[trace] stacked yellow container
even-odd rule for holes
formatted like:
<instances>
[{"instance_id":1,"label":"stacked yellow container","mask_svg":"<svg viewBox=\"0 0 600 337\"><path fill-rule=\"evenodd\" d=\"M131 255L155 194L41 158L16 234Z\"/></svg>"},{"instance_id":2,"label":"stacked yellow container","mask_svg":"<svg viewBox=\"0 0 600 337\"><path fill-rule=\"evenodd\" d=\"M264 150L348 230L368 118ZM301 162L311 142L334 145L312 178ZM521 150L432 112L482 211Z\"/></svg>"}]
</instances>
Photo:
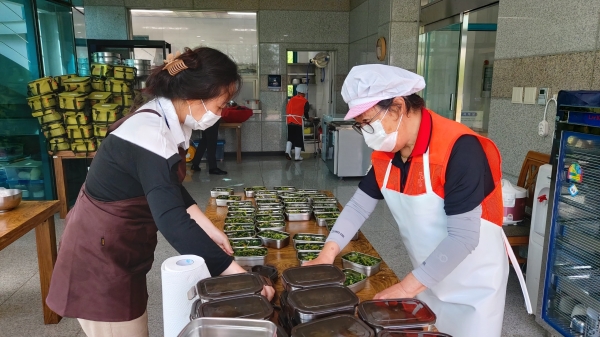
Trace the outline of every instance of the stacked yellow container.
<instances>
[{"instance_id":1,"label":"stacked yellow container","mask_svg":"<svg viewBox=\"0 0 600 337\"><path fill-rule=\"evenodd\" d=\"M75 77L62 81L63 92L59 93L59 105L62 111L67 134L70 144L70 149L76 153L84 153L96 151L96 143L93 134L93 130L89 110L89 105L87 101L89 95L92 91L91 81L91 77Z\"/></svg>"},{"instance_id":2,"label":"stacked yellow container","mask_svg":"<svg viewBox=\"0 0 600 337\"><path fill-rule=\"evenodd\" d=\"M32 112L32 116L37 118L40 124L42 131L48 142L48 150L54 152L69 149L69 143L66 137L66 130L63 124L62 115L60 114L58 97L59 87L57 80L62 80L69 76L72 77L75 75L67 75L56 78L50 77L46 77L35 80L28 83L28 93L30 97L27 100Z\"/></svg>"}]
</instances>

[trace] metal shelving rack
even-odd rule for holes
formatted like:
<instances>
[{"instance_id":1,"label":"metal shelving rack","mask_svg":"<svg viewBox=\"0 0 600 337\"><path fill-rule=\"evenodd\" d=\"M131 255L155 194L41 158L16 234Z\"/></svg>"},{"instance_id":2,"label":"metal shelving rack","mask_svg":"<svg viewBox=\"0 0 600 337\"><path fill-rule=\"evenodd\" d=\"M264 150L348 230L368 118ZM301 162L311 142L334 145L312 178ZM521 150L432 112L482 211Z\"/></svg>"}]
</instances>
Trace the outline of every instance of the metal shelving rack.
<instances>
[{"instance_id":1,"label":"metal shelving rack","mask_svg":"<svg viewBox=\"0 0 600 337\"><path fill-rule=\"evenodd\" d=\"M160 40L108 40L88 39L87 42L89 60L92 60L92 54L96 52L119 52L125 49L129 50L130 54L129 57L123 57L126 58L133 58L133 49L138 48L154 48L162 50L163 57L170 53L171 53L171 44Z\"/></svg>"}]
</instances>

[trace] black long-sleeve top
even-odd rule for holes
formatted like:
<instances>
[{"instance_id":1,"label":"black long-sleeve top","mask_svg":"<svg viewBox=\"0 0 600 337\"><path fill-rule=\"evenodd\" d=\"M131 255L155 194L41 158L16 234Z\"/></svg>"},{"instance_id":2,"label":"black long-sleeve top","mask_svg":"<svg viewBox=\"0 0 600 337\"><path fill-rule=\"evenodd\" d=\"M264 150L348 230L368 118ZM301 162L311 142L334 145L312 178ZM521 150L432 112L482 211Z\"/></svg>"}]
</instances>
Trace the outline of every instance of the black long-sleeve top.
<instances>
[{"instance_id":1,"label":"black long-sleeve top","mask_svg":"<svg viewBox=\"0 0 600 337\"><path fill-rule=\"evenodd\" d=\"M231 264L232 258L223 251L202 229L189 215L186 210L196 202L178 180L177 171L181 158L178 152L178 147L187 148L192 130L180 124L172 104L169 100L163 98L149 102L142 108L156 110L161 116L151 113L140 113L130 118L104 140L91 165L86 182L86 192L95 199L102 201L120 201L145 195L158 229L173 247L181 254L193 254L204 258L211 275L219 275Z\"/></svg>"}]
</instances>

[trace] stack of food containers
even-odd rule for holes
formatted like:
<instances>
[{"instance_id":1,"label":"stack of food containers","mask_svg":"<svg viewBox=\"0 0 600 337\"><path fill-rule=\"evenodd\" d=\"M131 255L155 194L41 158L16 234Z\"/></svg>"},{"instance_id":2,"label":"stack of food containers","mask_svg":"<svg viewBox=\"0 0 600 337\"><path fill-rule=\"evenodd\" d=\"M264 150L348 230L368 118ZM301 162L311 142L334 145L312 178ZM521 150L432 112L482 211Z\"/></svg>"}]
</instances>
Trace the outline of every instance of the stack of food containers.
<instances>
[{"instance_id":1,"label":"stack of food containers","mask_svg":"<svg viewBox=\"0 0 600 337\"><path fill-rule=\"evenodd\" d=\"M63 81L63 91L59 96L59 104L63 112L63 115L71 150L77 153L82 152L84 153L96 151L96 143L93 132L92 121L89 115L89 105L87 101L88 97L92 90L90 77L75 77L70 79Z\"/></svg>"},{"instance_id":2,"label":"stack of food containers","mask_svg":"<svg viewBox=\"0 0 600 337\"><path fill-rule=\"evenodd\" d=\"M48 150L55 152L63 150L69 150L69 144L66 135L66 130L63 124L63 120L58 107L59 104L58 99L59 85L56 79L52 77L44 77L28 83L28 93L30 97L27 100L32 112L32 116L37 118L40 124L42 130L48 142Z\"/></svg>"},{"instance_id":3,"label":"stack of food containers","mask_svg":"<svg viewBox=\"0 0 600 337\"><path fill-rule=\"evenodd\" d=\"M272 286L271 280L256 273L251 272L247 273L214 277L201 280L189 291L188 296L191 299L197 298L192 305L190 316L191 320L203 318L239 318L261 320L269 320L273 317L274 311L272 304L264 297L260 294L266 284Z\"/></svg>"},{"instance_id":4,"label":"stack of food containers","mask_svg":"<svg viewBox=\"0 0 600 337\"><path fill-rule=\"evenodd\" d=\"M364 301L358 305L358 316L366 323L379 333L386 330L393 331L401 331L405 333L411 331L418 331L422 332L431 330L436 320L436 316L430 308L423 302L417 299L393 299L389 300L378 300ZM386 336L395 336L393 333ZM448 336L443 334L440 336Z\"/></svg>"},{"instance_id":5,"label":"stack of food containers","mask_svg":"<svg viewBox=\"0 0 600 337\"><path fill-rule=\"evenodd\" d=\"M288 331L299 324L311 322L318 319L338 314L345 314L354 315L355 309L359 301L358 297L349 289L343 286L345 275L340 269L333 265L316 265L314 266L289 268L283 272L281 277L284 291L280 296L280 305L282 309L279 315L279 323Z\"/></svg>"}]
</instances>

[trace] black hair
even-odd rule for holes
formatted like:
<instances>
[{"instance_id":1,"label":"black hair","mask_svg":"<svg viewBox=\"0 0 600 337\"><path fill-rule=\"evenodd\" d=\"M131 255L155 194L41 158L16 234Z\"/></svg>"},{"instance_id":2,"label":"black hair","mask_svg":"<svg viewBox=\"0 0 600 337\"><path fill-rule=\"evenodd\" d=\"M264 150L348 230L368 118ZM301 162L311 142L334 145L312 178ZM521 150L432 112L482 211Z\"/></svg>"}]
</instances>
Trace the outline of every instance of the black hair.
<instances>
[{"instance_id":1,"label":"black hair","mask_svg":"<svg viewBox=\"0 0 600 337\"><path fill-rule=\"evenodd\" d=\"M228 92L230 98L234 97L239 91L241 87L241 77L238 72L238 68L234 61L220 51L206 47L200 47L192 49L186 47L184 51L177 59L181 59L186 64L187 68L172 76L165 70L163 65L153 68L146 82L146 87L131 111L154 97L163 97L173 100L178 99L187 100L210 99L218 97L224 92Z\"/></svg>"},{"instance_id":2,"label":"black hair","mask_svg":"<svg viewBox=\"0 0 600 337\"><path fill-rule=\"evenodd\" d=\"M412 94L408 96L401 96L404 100L406 107L409 112L414 109L421 109L425 107L425 102L422 97L416 94ZM393 105L394 98L389 98L391 99L386 99L378 102L376 105L384 109L390 109Z\"/></svg>"}]
</instances>

